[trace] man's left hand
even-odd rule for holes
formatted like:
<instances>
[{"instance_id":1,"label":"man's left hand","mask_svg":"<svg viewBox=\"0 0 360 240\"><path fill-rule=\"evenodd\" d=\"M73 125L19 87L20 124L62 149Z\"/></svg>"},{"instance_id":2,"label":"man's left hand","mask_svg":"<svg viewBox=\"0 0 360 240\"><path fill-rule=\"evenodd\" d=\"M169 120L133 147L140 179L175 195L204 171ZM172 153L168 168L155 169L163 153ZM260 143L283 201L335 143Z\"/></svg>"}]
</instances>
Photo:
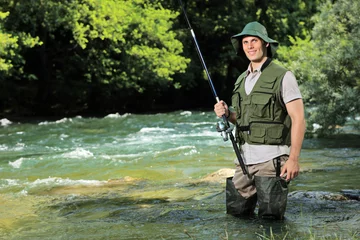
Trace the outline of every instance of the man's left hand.
<instances>
[{"instance_id":1,"label":"man's left hand","mask_svg":"<svg viewBox=\"0 0 360 240\"><path fill-rule=\"evenodd\" d=\"M297 159L291 158L291 155L284 165L281 172L280 176L283 177L285 174L286 172L286 181L289 181L293 179L298 176L300 168L299 164Z\"/></svg>"}]
</instances>

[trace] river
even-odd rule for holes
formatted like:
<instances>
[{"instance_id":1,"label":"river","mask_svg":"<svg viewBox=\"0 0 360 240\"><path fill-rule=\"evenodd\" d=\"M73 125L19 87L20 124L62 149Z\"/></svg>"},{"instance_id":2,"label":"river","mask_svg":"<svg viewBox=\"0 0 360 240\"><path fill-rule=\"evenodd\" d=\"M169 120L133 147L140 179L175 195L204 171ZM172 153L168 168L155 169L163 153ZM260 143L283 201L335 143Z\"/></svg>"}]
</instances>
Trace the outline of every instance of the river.
<instances>
[{"instance_id":1,"label":"river","mask_svg":"<svg viewBox=\"0 0 360 240\"><path fill-rule=\"evenodd\" d=\"M225 177L231 173L235 155L230 141L225 142L216 130L217 119L212 112L190 111L178 111L170 113L150 114L112 114L99 118L89 118L77 117L52 120L20 120L2 119L0 130L0 239L360 239L360 202L346 198L342 193L346 191L360 191L360 135L344 135L331 139L308 139L304 141L301 157L301 173L291 184L286 219L282 221L269 222L256 219L248 220L235 218L225 214Z\"/></svg>"}]
</instances>

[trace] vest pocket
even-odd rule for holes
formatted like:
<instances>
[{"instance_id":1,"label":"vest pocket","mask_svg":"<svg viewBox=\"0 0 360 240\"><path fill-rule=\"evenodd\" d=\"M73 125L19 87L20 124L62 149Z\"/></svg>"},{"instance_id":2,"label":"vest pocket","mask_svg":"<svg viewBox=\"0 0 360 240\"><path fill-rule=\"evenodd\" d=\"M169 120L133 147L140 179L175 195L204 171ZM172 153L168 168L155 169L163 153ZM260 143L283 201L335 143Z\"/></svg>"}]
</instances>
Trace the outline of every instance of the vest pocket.
<instances>
[{"instance_id":1,"label":"vest pocket","mask_svg":"<svg viewBox=\"0 0 360 240\"><path fill-rule=\"evenodd\" d=\"M273 120L274 114L274 98L272 94L261 93L257 94L254 93L254 94L251 99L251 100L254 105L253 111L252 113L253 117L260 118L266 120Z\"/></svg>"},{"instance_id":2,"label":"vest pocket","mask_svg":"<svg viewBox=\"0 0 360 240\"><path fill-rule=\"evenodd\" d=\"M268 89L273 89L273 88L275 84L276 78L275 79L271 78L269 79L271 80L264 79L264 80L261 86L259 87L263 88Z\"/></svg>"},{"instance_id":3,"label":"vest pocket","mask_svg":"<svg viewBox=\"0 0 360 240\"><path fill-rule=\"evenodd\" d=\"M252 122L250 125L250 129L248 137L250 143L262 144L275 145L282 144L283 140L282 138L283 134L284 126L282 123L276 123L256 122Z\"/></svg>"},{"instance_id":4,"label":"vest pocket","mask_svg":"<svg viewBox=\"0 0 360 240\"><path fill-rule=\"evenodd\" d=\"M284 125L282 124L269 124L269 125L267 128L267 134L269 138L269 140L268 138L269 144L281 144L283 139L282 138L284 127Z\"/></svg>"},{"instance_id":5,"label":"vest pocket","mask_svg":"<svg viewBox=\"0 0 360 240\"><path fill-rule=\"evenodd\" d=\"M266 129L264 125L265 124L257 123L251 123L250 125L250 129L248 137L251 142L254 143L264 144L265 142Z\"/></svg>"},{"instance_id":6,"label":"vest pocket","mask_svg":"<svg viewBox=\"0 0 360 240\"><path fill-rule=\"evenodd\" d=\"M236 113L236 117L239 118L241 117L241 113L240 98L240 94L238 92L234 92L232 96L232 98L231 103L233 108L235 109Z\"/></svg>"}]
</instances>

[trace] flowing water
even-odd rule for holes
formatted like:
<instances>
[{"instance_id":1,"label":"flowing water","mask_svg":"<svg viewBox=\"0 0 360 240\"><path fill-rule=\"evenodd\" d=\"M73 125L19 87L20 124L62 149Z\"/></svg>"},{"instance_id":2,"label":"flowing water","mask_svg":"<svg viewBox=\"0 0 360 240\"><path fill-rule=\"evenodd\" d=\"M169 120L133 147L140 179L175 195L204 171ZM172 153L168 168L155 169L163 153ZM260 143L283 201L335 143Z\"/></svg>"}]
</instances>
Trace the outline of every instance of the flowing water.
<instances>
[{"instance_id":1,"label":"flowing water","mask_svg":"<svg viewBox=\"0 0 360 240\"><path fill-rule=\"evenodd\" d=\"M268 222L256 219L250 220L235 218L225 214L225 175L231 173L235 155L230 141L224 142L215 127L217 119L212 112L188 111L178 111L170 113L145 115L129 114L111 114L103 118L85 118L79 117L59 119L54 121L14 121L1 119L0 137L0 239L270 239L270 235L282 239L359 239L360 209L359 201L342 198L340 192L345 189L360 190L360 137L346 137L329 140L305 139L301 160L302 173L290 185L290 192L285 222Z\"/></svg>"}]
</instances>

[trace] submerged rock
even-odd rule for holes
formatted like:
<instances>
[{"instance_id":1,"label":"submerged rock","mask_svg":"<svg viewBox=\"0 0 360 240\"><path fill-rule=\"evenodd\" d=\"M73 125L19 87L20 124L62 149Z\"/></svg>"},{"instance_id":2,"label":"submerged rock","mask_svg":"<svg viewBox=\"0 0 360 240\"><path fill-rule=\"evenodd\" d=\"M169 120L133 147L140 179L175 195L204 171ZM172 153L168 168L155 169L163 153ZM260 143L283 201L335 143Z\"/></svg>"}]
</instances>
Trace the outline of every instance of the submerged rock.
<instances>
[{"instance_id":1,"label":"submerged rock","mask_svg":"<svg viewBox=\"0 0 360 240\"><path fill-rule=\"evenodd\" d=\"M360 201L360 191L359 189L355 190L345 189L340 191L342 192L341 193L346 197L349 199L354 200Z\"/></svg>"},{"instance_id":2,"label":"submerged rock","mask_svg":"<svg viewBox=\"0 0 360 240\"><path fill-rule=\"evenodd\" d=\"M225 168L223 169L221 169L215 172L211 173L200 180L202 182L211 182L224 183L226 182L226 178L233 176L235 172L235 169Z\"/></svg>"},{"instance_id":3,"label":"submerged rock","mask_svg":"<svg viewBox=\"0 0 360 240\"><path fill-rule=\"evenodd\" d=\"M334 193L322 191L296 191L289 193L289 195L287 210L285 216L294 223L307 225L306 221L312 225L309 226L316 226L316 230L318 235L326 236L332 239L359 239L359 234L360 210L360 201L358 201L351 199L342 192L340 193ZM342 238L339 234L342 234L346 237ZM358 190L352 190L348 192L356 191Z\"/></svg>"},{"instance_id":4,"label":"submerged rock","mask_svg":"<svg viewBox=\"0 0 360 240\"><path fill-rule=\"evenodd\" d=\"M343 201L348 200L346 197L340 194L330 193L331 192L317 191L295 191L288 194L289 198L298 199L307 199L322 200L339 201Z\"/></svg>"},{"instance_id":5,"label":"submerged rock","mask_svg":"<svg viewBox=\"0 0 360 240\"><path fill-rule=\"evenodd\" d=\"M289 197L293 198L294 199L308 199L321 200L340 201L355 200L359 201L360 199L360 190L341 190L341 192L339 193L333 193L321 191L296 191L289 193Z\"/></svg>"}]
</instances>

